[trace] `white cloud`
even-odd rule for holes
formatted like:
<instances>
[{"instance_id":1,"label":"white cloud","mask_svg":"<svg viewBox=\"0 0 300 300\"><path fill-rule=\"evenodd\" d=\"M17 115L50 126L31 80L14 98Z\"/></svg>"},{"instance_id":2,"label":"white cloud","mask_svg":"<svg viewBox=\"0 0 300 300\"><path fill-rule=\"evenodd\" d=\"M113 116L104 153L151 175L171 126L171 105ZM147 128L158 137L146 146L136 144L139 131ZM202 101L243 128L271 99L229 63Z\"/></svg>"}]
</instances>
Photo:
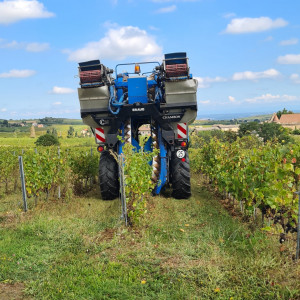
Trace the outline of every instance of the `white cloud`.
<instances>
[{"instance_id":1,"label":"white cloud","mask_svg":"<svg viewBox=\"0 0 300 300\"><path fill-rule=\"evenodd\" d=\"M227 19L235 17L237 15L234 13L225 13L224 15L223 13L223 18L227 18Z\"/></svg>"},{"instance_id":2,"label":"white cloud","mask_svg":"<svg viewBox=\"0 0 300 300\"><path fill-rule=\"evenodd\" d=\"M0 40L0 49L23 49L29 52L40 52L48 50L50 47L48 43L41 43L33 42L35 43L19 42L16 41L6 42L4 39Z\"/></svg>"},{"instance_id":3,"label":"white cloud","mask_svg":"<svg viewBox=\"0 0 300 300\"><path fill-rule=\"evenodd\" d=\"M236 102L236 101L235 97L231 96L228 96L228 98L231 103Z\"/></svg>"},{"instance_id":4,"label":"white cloud","mask_svg":"<svg viewBox=\"0 0 300 300\"><path fill-rule=\"evenodd\" d=\"M49 44L47 43L29 43L25 46L25 50L29 52L40 52L45 51L49 49Z\"/></svg>"},{"instance_id":5,"label":"white cloud","mask_svg":"<svg viewBox=\"0 0 300 300\"><path fill-rule=\"evenodd\" d=\"M69 61L82 61L96 59L104 59L122 60L129 56L139 56L143 57L148 56L159 56L162 52L162 48L156 43L154 38L149 35L145 30L141 30L140 28L131 26L123 26L125 27L110 28L104 37L100 41L90 42L88 43L82 48L69 53Z\"/></svg>"},{"instance_id":6,"label":"white cloud","mask_svg":"<svg viewBox=\"0 0 300 300\"><path fill-rule=\"evenodd\" d=\"M0 112L1 111L2 112L6 112L8 110L5 108L1 108Z\"/></svg>"},{"instance_id":7,"label":"white cloud","mask_svg":"<svg viewBox=\"0 0 300 300\"><path fill-rule=\"evenodd\" d=\"M264 42L269 42L273 40L274 38L271 36L267 36L269 37L265 38Z\"/></svg>"},{"instance_id":8,"label":"white cloud","mask_svg":"<svg viewBox=\"0 0 300 300\"><path fill-rule=\"evenodd\" d=\"M254 81L260 79L267 78L274 79L279 77L281 73L274 69L268 69L268 70L260 72L244 71L246 72L237 72L233 74L232 79L236 81L237 80L252 80Z\"/></svg>"},{"instance_id":9,"label":"white cloud","mask_svg":"<svg viewBox=\"0 0 300 300\"><path fill-rule=\"evenodd\" d=\"M300 54L288 54L284 56L279 56L277 60L278 63L283 64L300 64Z\"/></svg>"},{"instance_id":10,"label":"white cloud","mask_svg":"<svg viewBox=\"0 0 300 300\"><path fill-rule=\"evenodd\" d=\"M5 0L2 2L0 2L0 24L5 24L5 25L17 22L25 19L46 18L53 17L54 14L46 10L43 4L36 0Z\"/></svg>"},{"instance_id":11,"label":"white cloud","mask_svg":"<svg viewBox=\"0 0 300 300\"><path fill-rule=\"evenodd\" d=\"M297 98L296 96L288 95L279 95L266 94L252 98L249 98L245 100L245 102L252 103L270 103L285 102L289 102L297 100Z\"/></svg>"},{"instance_id":12,"label":"white cloud","mask_svg":"<svg viewBox=\"0 0 300 300\"><path fill-rule=\"evenodd\" d=\"M211 101L209 100L202 100L204 101L199 101L200 104L206 105L211 103Z\"/></svg>"},{"instance_id":13,"label":"white cloud","mask_svg":"<svg viewBox=\"0 0 300 300\"><path fill-rule=\"evenodd\" d=\"M176 5L172 5L170 6L161 8L156 11L156 13L167 13L174 12L177 8L177 6Z\"/></svg>"},{"instance_id":14,"label":"white cloud","mask_svg":"<svg viewBox=\"0 0 300 300\"><path fill-rule=\"evenodd\" d=\"M280 44L281 45L283 46L294 45L298 44L299 41L298 38L291 38L293 39L285 40L281 41Z\"/></svg>"},{"instance_id":15,"label":"white cloud","mask_svg":"<svg viewBox=\"0 0 300 300\"><path fill-rule=\"evenodd\" d=\"M174 0L152 0L152 2L157 3L165 3L173 1Z\"/></svg>"},{"instance_id":16,"label":"white cloud","mask_svg":"<svg viewBox=\"0 0 300 300\"><path fill-rule=\"evenodd\" d=\"M103 23L103 27L107 29L115 28L119 28L119 27L118 23L109 21L106 21Z\"/></svg>"},{"instance_id":17,"label":"white cloud","mask_svg":"<svg viewBox=\"0 0 300 300\"><path fill-rule=\"evenodd\" d=\"M54 86L50 93L55 94L70 94L75 92L76 91L70 88L62 87Z\"/></svg>"},{"instance_id":18,"label":"white cloud","mask_svg":"<svg viewBox=\"0 0 300 300\"><path fill-rule=\"evenodd\" d=\"M197 80L198 84L198 88L206 88L210 86L204 83L204 78L200 77L192 77Z\"/></svg>"},{"instance_id":19,"label":"white cloud","mask_svg":"<svg viewBox=\"0 0 300 300\"><path fill-rule=\"evenodd\" d=\"M237 34L250 33L266 31L271 29L283 27L288 25L288 22L281 18L280 18L273 20L268 17L261 17L257 18L236 18L231 20L230 24L228 24L225 33L233 34Z\"/></svg>"},{"instance_id":20,"label":"white cloud","mask_svg":"<svg viewBox=\"0 0 300 300\"><path fill-rule=\"evenodd\" d=\"M157 3L162 3L177 2L197 2L200 0L152 0L152 2Z\"/></svg>"},{"instance_id":21,"label":"white cloud","mask_svg":"<svg viewBox=\"0 0 300 300\"><path fill-rule=\"evenodd\" d=\"M161 63L163 61L164 57L164 55L162 54L158 56L146 56L140 60L142 61L140 62L147 62L151 61L152 62L156 62Z\"/></svg>"},{"instance_id":22,"label":"white cloud","mask_svg":"<svg viewBox=\"0 0 300 300\"><path fill-rule=\"evenodd\" d=\"M213 83L224 82L228 81L226 80L228 79L218 76L214 78L206 77L194 77L198 82L198 88L208 88Z\"/></svg>"},{"instance_id":23,"label":"white cloud","mask_svg":"<svg viewBox=\"0 0 300 300\"><path fill-rule=\"evenodd\" d=\"M149 29L155 31L161 30L159 28L151 25L150 27L149 25Z\"/></svg>"},{"instance_id":24,"label":"white cloud","mask_svg":"<svg viewBox=\"0 0 300 300\"><path fill-rule=\"evenodd\" d=\"M78 117L80 114L80 110L77 108L72 108L66 109L64 108L58 109L58 107L52 107L52 109L41 111L23 111L25 110L20 111L10 112L10 115L14 116L15 119L23 117L30 118L36 117L39 118L43 118L43 117L51 115L52 116L64 116L67 114L71 114L74 116L75 113Z\"/></svg>"},{"instance_id":25,"label":"white cloud","mask_svg":"<svg viewBox=\"0 0 300 300\"><path fill-rule=\"evenodd\" d=\"M6 43L4 39L1 39L0 42L0 48L4 49L7 48L20 48L20 43L19 43L15 41L7 42Z\"/></svg>"},{"instance_id":26,"label":"white cloud","mask_svg":"<svg viewBox=\"0 0 300 300\"><path fill-rule=\"evenodd\" d=\"M52 103L53 105L58 106L62 104L62 102L56 102Z\"/></svg>"},{"instance_id":27,"label":"white cloud","mask_svg":"<svg viewBox=\"0 0 300 300\"><path fill-rule=\"evenodd\" d=\"M8 72L4 73L0 73L0 78L26 78L32 76L37 72L33 70L17 70L13 69L15 70L11 70Z\"/></svg>"},{"instance_id":28,"label":"white cloud","mask_svg":"<svg viewBox=\"0 0 300 300\"><path fill-rule=\"evenodd\" d=\"M275 79L279 77L281 75L280 72L274 69L270 69L260 72L247 71L234 73L231 78L228 78L217 76L213 78L209 77L194 77L198 82L198 88L208 88L214 83L218 83L231 81L248 80L256 81L260 79ZM235 101L234 97L230 96L228 97L229 101L233 102Z\"/></svg>"},{"instance_id":29,"label":"white cloud","mask_svg":"<svg viewBox=\"0 0 300 300\"><path fill-rule=\"evenodd\" d=\"M295 73L291 75L290 78L294 83L299 84L300 84L300 78L299 74L297 74Z\"/></svg>"}]
</instances>

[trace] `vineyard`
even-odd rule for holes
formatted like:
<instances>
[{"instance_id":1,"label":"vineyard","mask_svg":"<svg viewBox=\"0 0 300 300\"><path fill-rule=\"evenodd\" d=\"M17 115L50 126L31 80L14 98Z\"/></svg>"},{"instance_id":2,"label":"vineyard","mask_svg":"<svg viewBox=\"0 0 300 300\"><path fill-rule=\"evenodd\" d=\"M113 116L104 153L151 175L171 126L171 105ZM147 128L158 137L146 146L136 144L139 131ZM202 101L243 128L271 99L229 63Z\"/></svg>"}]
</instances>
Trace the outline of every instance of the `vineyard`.
<instances>
[{"instance_id":1,"label":"vineyard","mask_svg":"<svg viewBox=\"0 0 300 300\"><path fill-rule=\"evenodd\" d=\"M283 230L287 233L296 231L298 212L298 198L295 192L299 191L300 165L300 144L294 144L282 145L277 143L257 144L251 138L241 139L233 143L220 142L217 138L207 143L193 135L192 140L193 147L190 151L190 159L191 167L194 172L206 175L211 183L215 186L222 195L230 195L241 204L245 213L250 215L258 209L267 217L282 225ZM5 194L16 192L19 184L19 169L18 156L22 155L24 163L24 170L26 181L26 189L27 197L34 199L35 205L39 197L49 198L68 197L74 193L81 193L88 190L97 179L99 154L91 148L67 148L47 147L23 149L19 148L1 147L0 152L0 191ZM151 182L151 168L147 169L147 161L152 158L145 153L130 155L130 148L127 152L128 162L125 166L127 177L127 194L131 194L131 199L126 200L136 207L139 201L132 199L136 197L140 199L149 192L153 186ZM147 206L143 201L143 206Z\"/></svg>"},{"instance_id":2,"label":"vineyard","mask_svg":"<svg viewBox=\"0 0 300 300\"><path fill-rule=\"evenodd\" d=\"M36 299L112 299L169 299L170 295L174 299L298 299L300 288L298 284L299 268L291 258L291 252L278 243L278 233L272 225L277 224L285 234L295 232L298 208L296 191L299 190L300 149L299 145L262 144L251 138L240 139L232 143L212 139L209 143L196 136L192 136L189 157L192 170L192 197L188 200L177 200L162 196L150 197L153 186L149 162L154 155L146 152L132 152L131 147L126 147L124 171L126 180L126 194L131 228L127 229L120 220L120 204L118 199L114 201L101 201L97 182L99 154L88 147L50 147L32 148L0 147L0 201L3 205L0 210L0 296L23 299L24 295L32 296ZM262 231L260 226L250 229L233 216L225 211L220 202L218 195L234 198L247 217L259 212L268 219ZM26 186L29 208L28 212L23 212L18 156L23 158ZM19 210L15 210L4 203L13 202L18 203ZM264 232L270 230L276 234L267 238ZM8 289L7 293L2 294L3 288ZM296 245L292 242L293 253Z\"/></svg>"},{"instance_id":3,"label":"vineyard","mask_svg":"<svg viewBox=\"0 0 300 300\"><path fill-rule=\"evenodd\" d=\"M276 143L259 144L255 145L255 139L249 138L241 139L233 143L225 142L221 142L216 139L212 140L208 143L201 143L201 139L193 142L202 144L199 150L193 149L190 154L191 158L192 169L196 172L206 175L219 192L224 195L230 194L235 200L239 202L246 214L251 215L259 209L262 215L272 219L275 223L279 223L282 227L285 233L296 231L296 227L298 215L298 197L295 193L299 191L300 166L300 144L294 144L283 145Z\"/></svg>"},{"instance_id":4,"label":"vineyard","mask_svg":"<svg viewBox=\"0 0 300 300\"><path fill-rule=\"evenodd\" d=\"M62 198L69 197L75 192L81 193L87 191L95 181L98 171L98 162L99 156L97 152L93 152L91 148L65 148L51 147L31 148L25 149L13 147L4 147L0 149L0 190L2 194L10 194L16 191L20 184L19 164L18 157L22 155L24 166L24 171L26 186L26 194L29 199L34 199L35 205L39 198L47 199L52 198Z\"/></svg>"}]
</instances>

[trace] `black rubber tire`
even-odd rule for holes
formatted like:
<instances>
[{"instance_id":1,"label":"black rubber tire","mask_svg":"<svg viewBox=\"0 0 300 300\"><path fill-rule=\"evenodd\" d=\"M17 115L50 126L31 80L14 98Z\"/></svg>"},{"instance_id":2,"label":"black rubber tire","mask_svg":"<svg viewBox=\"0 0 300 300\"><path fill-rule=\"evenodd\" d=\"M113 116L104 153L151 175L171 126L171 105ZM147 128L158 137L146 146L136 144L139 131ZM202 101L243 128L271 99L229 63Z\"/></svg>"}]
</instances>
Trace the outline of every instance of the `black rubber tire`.
<instances>
[{"instance_id":1,"label":"black rubber tire","mask_svg":"<svg viewBox=\"0 0 300 300\"><path fill-rule=\"evenodd\" d=\"M117 162L114 158L109 152L110 151L103 151L101 154L99 164L99 178L101 195L103 200L112 200L118 197L119 197L119 177L118 166Z\"/></svg>"},{"instance_id":2,"label":"black rubber tire","mask_svg":"<svg viewBox=\"0 0 300 300\"><path fill-rule=\"evenodd\" d=\"M170 168L172 184L172 197L176 198L177 199L188 199L191 195L190 171L190 169L188 153L186 150L186 157L185 155L186 160L184 162L176 156L176 152L172 154L172 158L170 162Z\"/></svg>"}]
</instances>

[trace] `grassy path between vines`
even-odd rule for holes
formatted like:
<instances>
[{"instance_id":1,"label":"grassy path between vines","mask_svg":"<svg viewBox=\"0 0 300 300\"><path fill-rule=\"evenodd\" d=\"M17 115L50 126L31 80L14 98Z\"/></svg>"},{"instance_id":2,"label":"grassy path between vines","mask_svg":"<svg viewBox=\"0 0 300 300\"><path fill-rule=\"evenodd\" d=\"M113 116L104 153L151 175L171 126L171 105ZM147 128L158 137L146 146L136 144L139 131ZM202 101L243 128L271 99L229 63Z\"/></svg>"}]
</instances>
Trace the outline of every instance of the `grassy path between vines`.
<instances>
[{"instance_id":1,"label":"grassy path between vines","mask_svg":"<svg viewBox=\"0 0 300 300\"><path fill-rule=\"evenodd\" d=\"M66 203L53 202L43 203L26 214L9 209L6 202L15 201L15 195L0 200L0 299L300 299L299 264L294 263L279 251L280 245L277 239L267 238L259 229L252 231L244 224L231 216L209 192L194 179L193 184L193 197L189 200L175 200L171 198L155 197L151 202L145 219L139 228L127 229L119 221L119 201L103 202L92 195L85 198L76 198Z\"/></svg>"}]
</instances>

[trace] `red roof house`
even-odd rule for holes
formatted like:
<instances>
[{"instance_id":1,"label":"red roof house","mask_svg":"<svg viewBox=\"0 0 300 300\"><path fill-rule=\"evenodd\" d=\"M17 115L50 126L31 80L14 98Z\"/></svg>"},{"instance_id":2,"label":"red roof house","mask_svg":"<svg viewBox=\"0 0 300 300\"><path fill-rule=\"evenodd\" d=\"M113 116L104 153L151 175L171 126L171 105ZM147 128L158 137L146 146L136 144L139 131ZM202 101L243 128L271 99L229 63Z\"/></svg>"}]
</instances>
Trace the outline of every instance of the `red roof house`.
<instances>
[{"instance_id":1,"label":"red roof house","mask_svg":"<svg viewBox=\"0 0 300 300\"><path fill-rule=\"evenodd\" d=\"M296 113L292 114L282 114L279 120L276 114L273 114L270 120L270 122L275 122L280 124L284 127L294 129L300 129L300 113Z\"/></svg>"}]
</instances>

